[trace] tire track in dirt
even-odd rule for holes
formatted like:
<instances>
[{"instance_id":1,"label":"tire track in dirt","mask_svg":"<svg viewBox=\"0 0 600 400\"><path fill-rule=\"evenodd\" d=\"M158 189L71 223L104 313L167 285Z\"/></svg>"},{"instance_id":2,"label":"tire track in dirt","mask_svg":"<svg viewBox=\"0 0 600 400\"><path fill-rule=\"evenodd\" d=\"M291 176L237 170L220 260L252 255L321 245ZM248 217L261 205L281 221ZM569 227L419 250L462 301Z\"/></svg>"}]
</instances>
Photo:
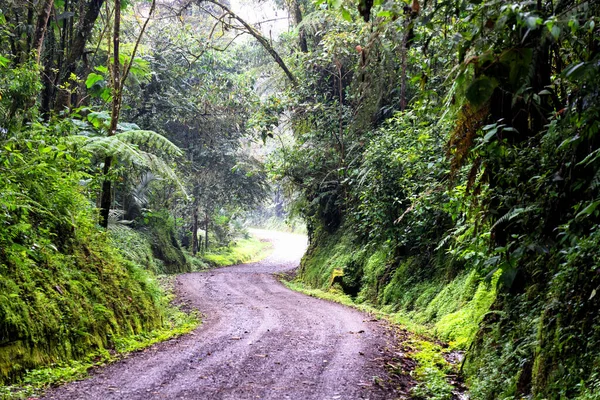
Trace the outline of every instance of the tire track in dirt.
<instances>
[{"instance_id":1,"label":"tire track in dirt","mask_svg":"<svg viewBox=\"0 0 600 400\"><path fill-rule=\"evenodd\" d=\"M192 333L154 346L106 367L95 370L88 379L62 386L48 392L44 399L99 399L104 400L133 399L385 399L397 397L392 388L373 383L388 381L380 359L385 358L390 333L380 323L372 321L368 316L350 308L290 291L271 274L295 269L306 247L306 240L302 236L261 231L256 233L273 241L275 249L272 255L261 262L218 269L206 272L185 274L177 277L177 296L189 306L199 309L204 315L203 324Z\"/></svg>"}]
</instances>

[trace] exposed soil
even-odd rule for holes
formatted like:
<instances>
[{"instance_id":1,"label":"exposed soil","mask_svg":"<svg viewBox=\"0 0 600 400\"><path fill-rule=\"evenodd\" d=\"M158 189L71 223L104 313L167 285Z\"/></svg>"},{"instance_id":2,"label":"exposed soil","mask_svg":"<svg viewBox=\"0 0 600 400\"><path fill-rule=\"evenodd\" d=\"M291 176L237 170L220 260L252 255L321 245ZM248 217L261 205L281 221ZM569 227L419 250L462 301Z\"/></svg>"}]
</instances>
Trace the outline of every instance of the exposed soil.
<instances>
[{"instance_id":1,"label":"exposed soil","mask_svg":"<svg viewBox=\"0 0 600 400\"><path fill-rule=\"evenodd\" d=\"M274 253L264 261L179 276L176 285L178 297L186 306L199 309L204 316L202 325L192 333L154 346L106 367L94 370L88 379L65 385L47 392L45 399L336 399L387 399L404 398L413 380L402 371L389 367L390 361L396 359L395 348L396 335L385 324L351 308L300 294L286 288L272 275L296 269L306 246L305 237L288 234L261 233L274 242ZM392 362L396 368L402 363Z\"/></svg>"}]
</instances>

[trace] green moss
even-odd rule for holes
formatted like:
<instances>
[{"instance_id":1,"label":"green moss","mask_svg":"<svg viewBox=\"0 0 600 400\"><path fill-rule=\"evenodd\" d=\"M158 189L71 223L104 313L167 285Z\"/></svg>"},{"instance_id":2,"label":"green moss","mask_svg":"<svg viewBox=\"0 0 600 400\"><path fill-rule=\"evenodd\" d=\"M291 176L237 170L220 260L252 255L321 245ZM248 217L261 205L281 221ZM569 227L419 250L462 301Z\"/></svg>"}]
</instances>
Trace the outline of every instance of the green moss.
<instances>
[{"instance_id":1,"label":"green moss","mask_svg":"<svg viewBox=\"0 0 600 400\"><path fill-rule=\"evenodd\" d=\"M47 253L44 260L37 263L21 254L9 253L6 262L1 265L0 295L0 382L5 382L18 378L24 370L70 359L84 357L87 353L110 347L112 337L120 335L132 335L161 326L161 317L158 287L140 266L124 261L100 234L89 237L74 247L71 255L52 252Z\"/></svg>"},{"instance_id":2,"label":"green moss","mask_svg":"<svg viewBox=\"0 0 600 400\"><path fill-rule=\"evenodd\" d=\"M138 265L144 266L145 269L151 271L156 274L165 273L164 268L164 264L159 260L154 257L150 238L146 232L135 230L127 226L115 224L117 225L111 225L109 231L112 244L119 249L122 255L128 260Z\"/></svg>"},{"instance_id":3,"label":"green moss","mask_svg":"<svg viewBox=\"0 0 600 400\"><path fill-rule=\"evenodd\" d=\"M484 316L489 310L496 298L496 289L497 283L502 271L498 271L493 277L491 282L479 282L475 293L466 297L461 296L465 293L473 286L473 283L478 281L474 272L467 275L465 279L457 279L457 285L448 285L445 289L453 289L453 294L448 293L443 296L439 295L440 299L446 300L446 302L441 301L432 302L432 305L437 306L438 310L436 314L443 315L435 324L435 331L438 337L444 340L449 341L452 346L465 349L472 341L480 326L480 324ZM458 308L453 312L447 312L454 308ZM432 310L428 310L435 312L435 306Z\"/></svg>"},{"instance_id":4,"label":"green moss","mask_svg":"<svg viewBox=\"0 0 600 400\"><path fill-rule=\"evenodd\" d=\"M489 282L484 282L479 274L474 271L465 271L455 274L454 265L448 263L449 272L443 264L428 264L441 262L438 258L428 259L415 256L395 259L392 244L387 242L379 246L366 249L356 243L352 235L342 228L333 234L318 232L302 262L298 280L307 287L333 292L335 298L339 298L340 293L349 295L354 304L362 304L382 312L394 321L411 327L420 332L426 331L442 340L450 341L452 346L465 349L472 340L484 315L488 311L496 296L495 289L499 273ZM353 297L352 284L357 281L361 282L357 297Z\"/></svg>"},{"instance_id":5,"label":"green moss","mask_svg":"<svg viewBox=\"0 0 600 400\"><path fill-rule=\"evenodd\" d=\"M150 241L152 252L154 257L162 261L160 268L162 273L182 273L191 271L191 265L188 263L184 253L177 239L177 235L174 218L165 212L155 212L147 214L144 218L145 225L144 229L148 236Z\"/></svg>"},{"instance_id":6,"label":"green moss","mask_svg":"<svg viewBox=\"0 0 600 400\"><path fill-rule=\"evenodd\" d=\"M447 382L447 375L453 371L452 367L442 356L443 349L438 345L429 341L417 339L413 339L410 343L416 351L410 355L417 361L417 366L413 372L414 377L417 379L418 383L411 393L414 397L431 400L451 400L453 397L452 392L454 388Z\"/></svg>"},{"instance_id":7,"label":"green moss","mask_svg":"<svg viewBox=\"0 0 600 400\"><path fill-rule=\"evenodd\" d=\"M129 353L148 347L154 344L189 332L198 327L200 321L197 314L188 314L167 303L173 294L163 297L164 307L164 318L162 326L153 330L125 336L114 336L113 345L110 352L103 348L87 354L80 360L74 360L52 363L48 367L34 369L25 373L16 385L0 386L0 399L24 399L41 394L48 387L82 379L87 376L88 371L95 366L100 366L120 359Z\"/></svg>"},{"instance_id":8,"label":"green moss","mask_svg":"<svg viewBox=\"0 0 600 400\"><path fill-rule=\"evenodd\" d=\"M73 190L69 194L75 199L72 214L75 222L74 227L62 238L60 251L54 243L60 242L46 230L29 229L28 234L32 244L27 247L18 244L0 226L0 239L2 250L0 254L0 384L27 383L28 371L67 366L79 362L86 365L100 355L107 354L106 350L122 347L120 343L128 338L140 343L151 343L179 330L170 321L172 315L165 303L166 298L149 269L154 271L153 262L146 237L137 232L129 230L116 236L113 231L108 235L97 230L94 222L96 217L88 202ZM59 378L68 373L58 369L56 374ZM122 245L122 250L117 249L115 245ZM187 324L177 324L184 329ZM47 372L38 372L41 377Z\"/></svg>"},{"instance_id":9,"label":"green moss","mask_svg":"<svg viewBox=\"0 0 600 400\"><path fill-rule=\"evenodd\" d=\"M339 231L331 236L324 233L320 235L320 239L313 243L319 243L308 248L307 254L303 259L300 268L299 274L303 282L318 288L327 289L336 284L349 294L353 296L364 297L360 292L364 275L363 271L366 253L364 249L354 248L352 236L344 235Z\"/></svg>"},{"instance_id":10,"label":"green moss","mask_svg":"<svg viewBox=\"0 0 600 400\"><path fill-rule=\"evenodd\" d=\"M208 252L198 257L202 262L198 264L202 267L207 264L214 267L233 265L258 261L268 256L272 250L272 243L263 241L253 237L246 239L241 238L234 241L228 246L209 250Z\"/></svg>"}]
</instances>

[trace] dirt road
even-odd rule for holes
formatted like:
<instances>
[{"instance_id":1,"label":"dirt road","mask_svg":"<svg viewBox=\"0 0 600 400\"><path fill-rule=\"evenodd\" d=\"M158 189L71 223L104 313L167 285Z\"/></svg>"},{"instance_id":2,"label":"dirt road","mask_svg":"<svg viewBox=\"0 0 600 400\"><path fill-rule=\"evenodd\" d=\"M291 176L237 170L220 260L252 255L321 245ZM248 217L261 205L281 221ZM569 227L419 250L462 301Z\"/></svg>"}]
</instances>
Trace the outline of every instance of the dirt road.
<instances>
[{"instance_id":1,"label":"dirt road","mask_svg":"<svg viewBox=\"0 0 600 400\"><path fill-rule=\"evenodd\" d=\"M165 342L94 372L90 378L54 389L46 394L46 399L334 399L384 399L397 397L378 383L386 380L381 360L386 346L387 331L366 315L347 307L310 297L288 290L270 274L295 269L306 247L305 239L299 235L269 234L275 245L275 252L263 262L223 268L206 272L181 275L177 281L177 293L188 305L198 308L204 315L203 324L195 331L180 338Z\"/></svg>"}]
</instances>

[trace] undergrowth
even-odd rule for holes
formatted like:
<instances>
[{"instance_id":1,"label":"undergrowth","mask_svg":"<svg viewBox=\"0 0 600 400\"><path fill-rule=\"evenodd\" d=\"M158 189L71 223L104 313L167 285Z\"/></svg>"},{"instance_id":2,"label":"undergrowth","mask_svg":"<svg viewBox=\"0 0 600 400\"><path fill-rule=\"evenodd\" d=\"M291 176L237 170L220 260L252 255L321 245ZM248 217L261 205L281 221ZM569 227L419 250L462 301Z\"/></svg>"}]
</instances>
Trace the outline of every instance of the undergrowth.
<instances>
[{"instance_id":1,"label":"undergrowth","mask_svg":"<svg viewBox=\"0 0 600 400\"><path fill-rule=\"evenodd\" d=\"M426 399L451 399L453 387L449 382L448 373L456 374L456 367L448 363L442 356L443 352L466 351L478 332L479 326L496 298L496 286L502 271L497 271L488 277L482 276L475 270L455 265L435 255L397 255L392 243L386 242L377 246L360 246L351 231L343 227L331 234L318 232L302 262L297 279L291 282L284 282L289 288L311 295L354 307L401 326L415 334L410 345L415 351L411 356L419 363L413 374L419 383L414 389L413 396ZM441 342L447 343L444 348L440 347Z\"/></svg>"},{"instance_id":2,"label":"undergrowth","mask_svg":"<svg viewBox=\"0 0 600 400\"><path fill-rule=\"evenodd\" d=\"M33 369L26 372L17 383L0 387L0 400L24 399L42 394L44 390L50 387L85 378L89 370L94 367L98 367L121 359L136 351L143 349L152 345L184 334L192 331L199 325L200 319L198 313L186 313L173 304L174 294L172 290L173 277L161 276L160 281L161 289L165 291L161 299L162 323L159 328L130 335L121 335L112 337L112 346L108 348L101 348L90 352L80 359L52 363L46 367Z\"/></svg>"},{"instance_id":3,"label":"undergrowth","mask_svg":"<svg viewBox=\"0 0 600 400\"><path fill-rule=\"evenodd\" d=\"M211 249L198 257L202 262L195 262L194 267L201 269L206 265L206 267L217 267L233 265L258 261L266 257L272 251L272 245L270 242L262 241L254 237L240 238L233 241L228 246Z\"/></svg>"}]
</instances>

